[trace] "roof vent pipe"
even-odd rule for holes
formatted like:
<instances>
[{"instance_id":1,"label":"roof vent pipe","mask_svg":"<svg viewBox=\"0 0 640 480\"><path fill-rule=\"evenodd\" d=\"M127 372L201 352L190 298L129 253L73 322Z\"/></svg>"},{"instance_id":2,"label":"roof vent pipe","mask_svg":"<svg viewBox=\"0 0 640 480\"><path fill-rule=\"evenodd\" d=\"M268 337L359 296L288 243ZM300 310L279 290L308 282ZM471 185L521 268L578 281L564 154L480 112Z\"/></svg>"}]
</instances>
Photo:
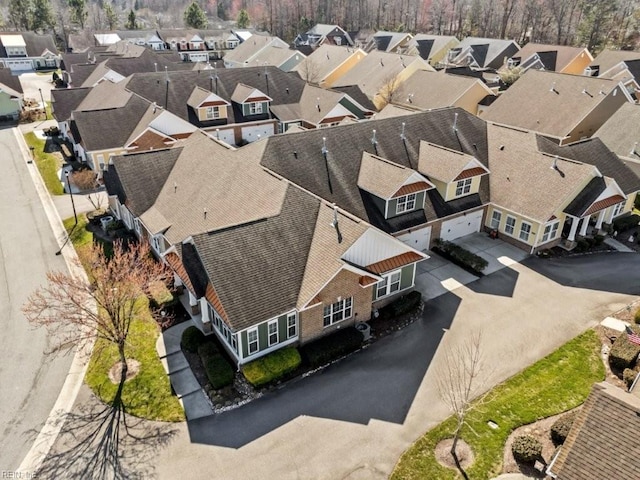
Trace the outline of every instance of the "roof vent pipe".
<instances>
[{"instance_id":1,"label":"roof vent pipe","mask_svg":"<svg viewBox=\"0 0 640 480\"><path fill-rule=\"evenodd\" d=\"M336 204L334 204L336 203L332 204L333 210L333 219L331 223L331 225L333 228L337 228L338 224L338 212Z\"/></svg>"},{"instance_id":2,"label":"roof vent pipe","mask_svg":"<svg viewBox=\"0 0 640 480\"><path fill-rule=\"evenodd\" d=\"M326 146L326 137L322 137L323 142L323 146L321 151L324 156L326 157L327 153L328 155L328 150Z\"/></svg>"},{"instance_id":3,"label":"roof vent pipe","mask_svg":"<svg viewBox=\"0 0 640 480\"><path fill-rule=\"evenodd\" d=\"M456 132L457 132L457 127L458 113L455 113L454 116L453 131Z\"/></svg>"},{"instance_id":4,"label":"roof vent pipe","mask_svg":"<svg viewBox=\"0 0 640 480\"><path fill-rule=\"evenodd\" d=\"M556 170L558 170L558 164L557 166L558 156L556 155L555 154L554 159L551 168L551 169Z\"/></svg>"},{"instance_id":5,"label":"roof vent pipe","mask_svg":"<svg viewBox=\"0 0 640 480\"><path fill-rule=\"evenodd\" d=\"M635 142L633 147L630 153L630 155L632 155L636 154L636 150L638 145L638 142Z\"/></svg>"},{"instance_id":6,"label":"roof vent pipe","mask_svg":"<svg viewBox=\"0 0 640 480\"><path fill-rule=\"evenodd\" d=\"M405 130L405 126L406 126L405 122L402 122L402 128L400 137L403 141L406 140Z\"/></svg>"}]
</instances>

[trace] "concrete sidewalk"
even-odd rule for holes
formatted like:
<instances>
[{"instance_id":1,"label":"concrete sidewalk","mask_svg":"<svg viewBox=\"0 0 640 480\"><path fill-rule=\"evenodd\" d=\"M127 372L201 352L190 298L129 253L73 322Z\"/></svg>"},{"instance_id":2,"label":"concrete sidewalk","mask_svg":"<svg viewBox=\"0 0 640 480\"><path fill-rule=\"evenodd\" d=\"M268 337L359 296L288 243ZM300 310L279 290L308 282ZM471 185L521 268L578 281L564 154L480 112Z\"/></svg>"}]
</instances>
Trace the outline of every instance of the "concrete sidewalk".
<instances>
[{"instance_id":1,"label":"concrete sidewalk","mask_svg":"<svg viewBox=\"0 0 640 480\"><path fill-rule=\"evenodd\" d=\"M207 396L194 375L182 351L180 344L181 338L185 329L194 325L192 320L174 326L168 329L159 336L156 344L156 348L162 364L169 377L173 389L182 405L188 420L192 420L213 415L212 406Z\"/></svg>"}]
</instances>

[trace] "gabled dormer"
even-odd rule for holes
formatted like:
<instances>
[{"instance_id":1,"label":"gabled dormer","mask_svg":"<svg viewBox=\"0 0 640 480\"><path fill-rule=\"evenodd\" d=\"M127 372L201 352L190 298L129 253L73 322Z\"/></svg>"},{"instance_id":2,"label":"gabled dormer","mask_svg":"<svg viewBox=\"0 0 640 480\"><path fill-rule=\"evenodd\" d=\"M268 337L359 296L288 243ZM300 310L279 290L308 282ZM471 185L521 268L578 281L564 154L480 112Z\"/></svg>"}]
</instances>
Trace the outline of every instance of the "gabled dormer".
<instances>
[{"instance_id":1,"label":"gabled dormer","mask_svg":"<svg viewBox=\"0 0 640 480\"><path fill-rule=\"evenodd\" d=\"M189 49L194 50L204 50L205 48L205 43L203 39L198 35L196 33L189 41Z\"/></svg>"},{"instance_id":2,"label":"gabled dormer","mask_svg":"<svg viewBox=\"0 0 640 480\"><path fill-rule=\"evenodd\" d=\"M228 116L227 108L231 105L229 102L212 92L206 90L200 87L195 87L187 102L188 106L192 109L200 122L210 122L218 124L226 123Z\"/></svg>"},{"instance_id":3,"label":"gabled dormer","mask_svg":"<svg viewBox=\"0 0 640 480\"><path fill-rule=\"evenodd\" d=\"M9 34L7 35L0 35L0 41L6 52L6 56L9 58L16 57L27 57L26 43L22 35L16 34Z\"/></svg>"},{"instance_id":4,"label":"gabled dormer","mask_svg":"<svg viewBox=\"0 0 640 480\"><path fill-rule=\"evenodd\" d=\"M426 176L435 186L438 192L445 201L451 201L459 198L479 193L481 176L491 173L488 169L473 156L424 141L420 142L418 171Z\"/></svg>"},{"instance_id":5,"label":"gabled dormer","mask_svg":"<svg viewBox=\"0 0 640 480\"><path fill-rule=\"evenodd\" d=\"M425 200L426 192L435 187L425 177L413 170L391 162L364 151L362 158L358 180L358 187L374 196L374 201L380 211L387 219L423 209Z\"/></svg>"},{"instance_id":6,"label":"gabled dormer","mask_svg":"<svg viewBox=\"0 0 640 480\"><path fill-rule=\"evenodd\" d=\"M256 88L239 83L236 87L232 95L231 100L240 106L243 115L246 117L262 115L266 115L269 110L269 104L274 100L267 95Z\"/></svg>"}]
</instances>

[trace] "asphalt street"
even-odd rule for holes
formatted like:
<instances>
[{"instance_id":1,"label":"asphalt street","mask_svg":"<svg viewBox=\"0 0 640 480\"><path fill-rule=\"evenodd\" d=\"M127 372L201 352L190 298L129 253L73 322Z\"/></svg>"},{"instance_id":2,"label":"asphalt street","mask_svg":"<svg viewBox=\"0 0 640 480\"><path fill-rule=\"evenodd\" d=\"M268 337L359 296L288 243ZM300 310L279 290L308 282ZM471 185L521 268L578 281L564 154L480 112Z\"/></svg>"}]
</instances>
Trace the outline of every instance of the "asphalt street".
<instances>
[{"instance_id":1,"label":"asphalt street","mask_svg":"<svg viewBox=\"0 0 640 480\"><path fill-rule=\"evenodd\" d=\"M67 270L63 258L55 255L58 246L31 178L12 129L0 130L0 163L3 173L0 178L0 277L0 347L3 357L0 367L0 474L13 471L18 467L52 408L67 374L72 359L70 355L53 357L46 354L53 346L43 329L32 329L22 314L21 308L30 293L45 281L45 273L50 270Z\"/></svg>"}]
</instances>

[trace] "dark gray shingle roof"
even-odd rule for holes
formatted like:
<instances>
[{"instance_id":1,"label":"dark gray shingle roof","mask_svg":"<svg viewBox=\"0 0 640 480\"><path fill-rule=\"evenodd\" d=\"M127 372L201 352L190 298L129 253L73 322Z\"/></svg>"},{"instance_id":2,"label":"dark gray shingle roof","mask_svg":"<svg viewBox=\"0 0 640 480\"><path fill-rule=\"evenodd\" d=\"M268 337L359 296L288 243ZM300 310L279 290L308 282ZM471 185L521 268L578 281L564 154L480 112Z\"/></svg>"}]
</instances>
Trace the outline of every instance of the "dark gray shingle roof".
<instances>
[{"instance_id":1,"label":"dark gray shingle roof","mask_svg":"<svg viewBox=\"0 0 640 480\"><path fill-rule=\"evenodd\" d=\"M70 118L71 114L81 103L90 92L92 88L72 88L70 89L55 89L51 91L52 102L53 106L53 115L58 122L66 121Z\"/></svg>"}]
</instances>

